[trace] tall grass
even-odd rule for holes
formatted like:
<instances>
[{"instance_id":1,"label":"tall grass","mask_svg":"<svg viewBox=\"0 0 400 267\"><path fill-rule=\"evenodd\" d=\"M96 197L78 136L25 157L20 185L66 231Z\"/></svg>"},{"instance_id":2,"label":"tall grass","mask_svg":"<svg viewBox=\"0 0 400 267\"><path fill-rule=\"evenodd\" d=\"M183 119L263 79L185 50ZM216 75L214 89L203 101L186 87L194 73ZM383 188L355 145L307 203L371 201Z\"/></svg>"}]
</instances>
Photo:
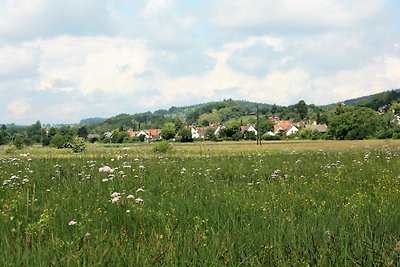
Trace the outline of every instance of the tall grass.
<instances>
[{"instance_id":1,"label":"tall grass","mask_svg":"<svg viewBox=\"0 0 400 267\"><path fill-rule=\"evenodd\" d=\"M0 243L0 266L77 266L102 266L197 265L264 266L323 265L354 266L399 264L399 254L394 249L400 237L400 150L394 146L343 151L252 151L218 153L178 152L170 155L138 154L130 150L100 150L82 155L51 157L38 154L33 157L26 155L0 158L0 229L2 236ZM100 172L98 168L108 165L114 172Z\"/></svg>"}]
</instances>

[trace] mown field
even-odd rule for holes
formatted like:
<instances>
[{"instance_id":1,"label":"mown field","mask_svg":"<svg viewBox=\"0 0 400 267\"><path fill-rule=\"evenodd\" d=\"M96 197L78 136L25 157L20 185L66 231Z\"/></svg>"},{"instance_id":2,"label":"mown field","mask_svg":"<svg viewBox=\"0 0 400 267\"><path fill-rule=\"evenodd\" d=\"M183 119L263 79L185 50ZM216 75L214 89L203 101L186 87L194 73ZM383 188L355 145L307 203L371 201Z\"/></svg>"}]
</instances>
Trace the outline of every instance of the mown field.
<instances>
[{"instance_id":1,"label":"mown field","mask_svg":"<svg viewBox=\"0 0 400 267\"><path fill-rule=\"evenodd\" d=\"M74 154L70 151L36 147L16 151L7 147L0 147L0 230L2 234L0 241L0 266L224 266L277 266L332 265L341 266L400 265L400 142L380 141L336 142L332 141L264 143L260 148L253 143L199 143L187 145L174 144L172 153L160 154L152 153L152 145L121 147L89 146L83 154Z\"/></svg>"}]
</instances>

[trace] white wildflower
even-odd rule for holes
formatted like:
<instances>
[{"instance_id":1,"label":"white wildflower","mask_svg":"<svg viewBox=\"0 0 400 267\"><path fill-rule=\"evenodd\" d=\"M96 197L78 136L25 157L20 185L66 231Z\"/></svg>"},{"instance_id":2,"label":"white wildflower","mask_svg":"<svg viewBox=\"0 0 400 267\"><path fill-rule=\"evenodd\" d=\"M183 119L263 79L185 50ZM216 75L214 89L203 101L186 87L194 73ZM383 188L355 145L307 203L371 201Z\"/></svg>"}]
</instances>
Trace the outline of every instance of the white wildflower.
<instances>
[{"instance_id":1,"label":"white wildflower","mask_svg":"<svg viewBox=\"0 0 400 267\"><path fill-rule=\"evenodd\" d=\"M135 201L136 204L141 204L145 201L144 200L140 198L136 198Z\"/></svg>"},{"instance_id":2,"label":"white wildflower","mask_svg":"<svg viewBox=\"0 0 400 267\"><path fill-rule=\"evenodd\" d=\"M74 220L71 220L68 224L69 226L73 226L77 224L78 223Z\"/></svg>"}]
</instances>

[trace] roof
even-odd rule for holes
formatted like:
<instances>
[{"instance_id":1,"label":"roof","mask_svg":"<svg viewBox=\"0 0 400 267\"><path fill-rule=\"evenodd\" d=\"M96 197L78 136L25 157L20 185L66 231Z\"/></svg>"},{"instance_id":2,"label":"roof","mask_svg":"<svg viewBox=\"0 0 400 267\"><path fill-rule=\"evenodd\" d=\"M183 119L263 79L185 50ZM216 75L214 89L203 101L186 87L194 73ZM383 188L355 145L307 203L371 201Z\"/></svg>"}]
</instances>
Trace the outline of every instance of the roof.
<instances>
[{"instance_id":1,"label":"roof","mask_svg":"<svg viewBox=\"0 0 400 267\"><path fill-rule=\"evenodd\" d=\"M314 130L318 130L316 131L323 133L327 132L327 128L328 128L326 124L320 124L314 125L315 124L311 125L306 125L306 129L307 128Z\"/></svg>"},{"instance_id":2,"label":"roof","mask_svg":"<svg viewBox=\"0 0 400 267\"><path fill-rule=\"evenodd\" d=\"M282 131L286 131L290 129L293 125L293 123L292 122L287 120L282 120L284 121L278 121L278 123L274 125L274 130L277 131L280 129Z\"/></svg>"},{"instance_id":3,"label":"roof","mask_svg":"<svg viewBox=\"0 0 400 267\"><path fill-rule=\"evenodd\" d=\"M255 124L246 124L248 125L241 126L240 129L242 133L244 133L248 131L249 131L250 127L251 128L255 129Z\"/></svg>"}]
</instances>

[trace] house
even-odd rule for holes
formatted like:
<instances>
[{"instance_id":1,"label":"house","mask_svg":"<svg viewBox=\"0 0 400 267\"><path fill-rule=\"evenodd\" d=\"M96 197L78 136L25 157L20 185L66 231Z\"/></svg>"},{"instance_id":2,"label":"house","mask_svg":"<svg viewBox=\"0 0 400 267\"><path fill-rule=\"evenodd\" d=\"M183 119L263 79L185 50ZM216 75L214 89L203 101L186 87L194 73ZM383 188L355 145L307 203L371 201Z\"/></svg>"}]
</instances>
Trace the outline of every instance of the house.
<instances>
[{"instance_id":1,"label":"house","mask_svg":"<svg viewBox=\"0 0 400 267\"><path fill-rule=\"evenodd\" d=\"M314 123L310 125L306 125L305 128L313 130L316 130L321 133L326 133L328 128L326 124L317 124L315 121Z\"/></svg>"},{"instance_id":2,"label":"house","mask_svg":"<svg viewBox=\"0 0 400 267\"><path fill-rule=\"evenodd\" d=\"M110 138L114 135L113 134L112 132L105 132L104 135L105 137Z\"/></svg>"},{"instance_id":3,"label":"house","mask_svg":"<svg viewBox=\"0 0 400 267\"><path fill-rule=\"evenodd\" d=\"M215 135L218 136L219 136L221 130L227 128L224 126L218 126L214 132Z\"/></svg>"},{"instance_id":4,"label":"house","mask_svg":"<svg viewBox=\"0 0 400 267\"><path fill-rule=\"evenodd\" d=\"M251 138L253 138L249 136L252 136L251 133L255 134L252 137L257 136L257 130L255 129L256 125L254 124L246 124L248 125L240 126L240 130L242 134L245 139Z\"/></svg>"},{"instance_id":5,"label":"house","mask_svg":"<svg viewBox=\"0 0 400 267\"><path fill-rule=\"evenodd\" d=\"M283 121L278 121L277 124L274 125L274 135L284 135L289 136L294 134L298 132L299 130L293 123L292 121L286 120L281 120Z\"/></svg>"},{"instance_id":6,"label":"house","mask_svg":"<svg viewBox=\"0 0 400 267\"><path fill-rule=\"evenodd\" d=\"M254 124L248 124L240 127L240 132L241 130L242 134L245 134L249 132L254 132L255 135L257 135L257 130L255 129L256 125Z\"/></svg>"},{"instance_id":7,"label":"house","mask_svg":"<svg viewBox=\"0 0 400 267\"><path fill-rule=\"evenodd\" d=\"M299 131L297 127L293 125L286 131L285 135L286 133L286 136L289 136L294 134L298 132Z\"/></svg>"},{"instance_id":8,"label":"house","mask_svg":"<svg viewBox=\"0 0 400 267\"><path fill-rule=\"evenodd\" d=\"M191 127L191 134L193 139L197 139L200 138L200 135L197 130L193 127Z\"/></svg>"},{"instance_id":9,"label":"house","mask_svg":"<svg viewBox=\"0 0 400 267\"><path fill-rule=\"evenodd\" d=\"M159 138L160 138L161 130L162 129L142 129L144 130L134 131L128 131L129 136L132 138L138 137L144 135L145 139L150 139L155 140Z\"/></svg>"},{"instance_id":10,"label":"house","mask_svg":"<svg viewBox=\"0 0 400 267\"><path fill-rule=\"evenodd\" d=\"M214 129L212 130L216 129L212 127L202 127L194 128L196 127L191 127L191 131L192 137L193 139L197 139L202 138L200 139L205 139L206 135L208 129ZM215 130L214 133L215 135Z\"/></svg>"}]
</instances>

